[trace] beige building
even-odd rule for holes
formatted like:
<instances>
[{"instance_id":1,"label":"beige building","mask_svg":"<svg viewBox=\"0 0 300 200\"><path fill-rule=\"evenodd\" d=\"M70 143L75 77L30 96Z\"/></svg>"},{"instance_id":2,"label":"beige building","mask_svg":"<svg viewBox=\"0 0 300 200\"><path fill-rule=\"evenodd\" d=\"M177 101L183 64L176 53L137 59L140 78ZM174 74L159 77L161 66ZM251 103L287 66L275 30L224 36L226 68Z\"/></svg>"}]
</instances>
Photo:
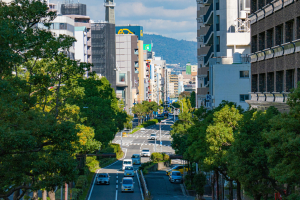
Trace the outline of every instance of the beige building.
<instances>
[{"instance_id":1,"label":"beige building","mask_svg":"<svg viewBox=\"0 0 300 200\"><path fill-rule=\"evenodd\" d=\"M175 99L177 97L179 97L178 90L178 75L172 74L171 73L170 79L170 83L174 83L174 95Z\"/></svg>"}]
</instances>

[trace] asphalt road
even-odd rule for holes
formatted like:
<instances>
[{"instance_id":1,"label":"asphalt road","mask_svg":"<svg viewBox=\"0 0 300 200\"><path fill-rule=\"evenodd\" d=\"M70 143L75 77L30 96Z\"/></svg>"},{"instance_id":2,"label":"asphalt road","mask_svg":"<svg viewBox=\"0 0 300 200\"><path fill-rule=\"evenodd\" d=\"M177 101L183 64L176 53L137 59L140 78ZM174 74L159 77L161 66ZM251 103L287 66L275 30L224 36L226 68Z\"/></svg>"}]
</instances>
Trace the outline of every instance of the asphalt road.
<instances>
[{"instance_id":1,"label":"asphalt road","mask_svg":"<svg viewBox=\"0 0 300 200\"><path fill-rule=\"evenodd\" d=\"M118 133L113 141L115 143L122 144L122 148L125 153L124 159L131 158L132 154L137 154L141 153L142 149L146 148L150 149L150 154L156 151L158 152L175 153L171 146L170 126L173 124L173 120L167 120L161 123L161 138L162 144L160 147L160 137L156 140L156 146L154 140L149 140L150 134L155 133L160 136L160 128L159 124L148 127L144 130L137 131L137 132L127 137L121 137L121 133ZM90 196L88 200L142 200L140 186L135 174L134 180L135 184L134 193L121 193L121 182L123 177L124 177L123 173L125 173L121 170L122 164L122 159L111 165L98 171L98 173L109 173L111 178L110 185L96 185L94 184L91 190ZM150 178L148 183L148 179L145 180L149 186L149 191L154 194L156 194L155 191L162 191L161 184L156 184L156 182L161 183L161 177L157 176ZM171 189L166 191L168 194L163 193L169 197L175 196L182 197L182 191L179 185L168 183ZM149 157L142 157L142 163L149 161ZM139 165L134 165L134 169L138 169ZM160 174L165 177L163 179L168 178L164 174ZM163 185L167 185L164 182ZM157 194L159 198L159 192Z\"/></svg>"}]
</instances>

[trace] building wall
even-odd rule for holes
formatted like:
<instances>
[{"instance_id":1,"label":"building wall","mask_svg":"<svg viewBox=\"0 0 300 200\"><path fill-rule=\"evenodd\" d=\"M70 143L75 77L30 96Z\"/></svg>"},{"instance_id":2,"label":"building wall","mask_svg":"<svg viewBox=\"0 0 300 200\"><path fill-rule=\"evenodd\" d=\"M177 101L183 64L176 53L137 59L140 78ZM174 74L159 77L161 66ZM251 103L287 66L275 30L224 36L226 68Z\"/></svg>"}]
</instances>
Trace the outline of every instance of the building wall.
<instances>
[{"instance_id":1,"label":"building wall","mask_svg":"<svg viewBox=\"0 0 300 200\"><path fill-rule=\"evenodd\" d=\"M251 69L250 64L237 64L235 65L214 65L212 69L212 79L214 83L213 87L214 107L216 107L224 100L235 102L243 107L243 109L246 109L250 106L244 101L240 101L240 95L248 95L249 99L249 93L251 90L251 81L250 77L246 78L240 78L240 71L249 71L249 75Z\"/></svg>"},{"instance_id":2,"label":"building wall","mask_svg":"<svg viewBox=\"0 0 300 200\"><path fill-rule=\"evenodd\" d=\"M87 34L86 27L75 27L75 37L77 41L75 43L75 58L76 60L80 60L80 62L87 62L88 57L87 54Z\"/></svg>"},{"instance_id":3,"label":"building wall","mask_svg":"<svg viewBox=\"0 0 300 200\"><path fill-rule=\"evenodd\" d=\"M144 84L145 70L145 66L143 53L139 53L139 58L138 62L139 66L139 73L138 78L139 76L139 84L138 91L139 89L138 96L138 102L140 102L140 103L145 100L145 88ZM139 52L143 52L143 42L144 41L140 40L138 42L138 50Z\"/></svg>"}]
</instances>

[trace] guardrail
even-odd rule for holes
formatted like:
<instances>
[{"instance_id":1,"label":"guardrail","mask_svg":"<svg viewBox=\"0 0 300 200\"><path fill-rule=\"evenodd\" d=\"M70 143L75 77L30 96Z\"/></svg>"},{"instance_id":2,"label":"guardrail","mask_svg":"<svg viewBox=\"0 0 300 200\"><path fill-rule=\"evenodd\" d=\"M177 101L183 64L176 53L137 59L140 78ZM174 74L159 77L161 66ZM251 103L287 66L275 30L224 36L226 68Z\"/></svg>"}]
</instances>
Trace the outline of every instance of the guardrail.
<instances>
[{"instance_id":1,"label":"guardrail","mask_svg":"<svg viewBox=\"0 0 300 200\"><path fill-rule=\"evenodd\" d=\"M147 188L147 185L145 180L144 177L142 170L139 170L140 174L140 181L141 183L144 196L145 200L146 199L150 198L150 194Z\"/></svg>"}]
</instances>

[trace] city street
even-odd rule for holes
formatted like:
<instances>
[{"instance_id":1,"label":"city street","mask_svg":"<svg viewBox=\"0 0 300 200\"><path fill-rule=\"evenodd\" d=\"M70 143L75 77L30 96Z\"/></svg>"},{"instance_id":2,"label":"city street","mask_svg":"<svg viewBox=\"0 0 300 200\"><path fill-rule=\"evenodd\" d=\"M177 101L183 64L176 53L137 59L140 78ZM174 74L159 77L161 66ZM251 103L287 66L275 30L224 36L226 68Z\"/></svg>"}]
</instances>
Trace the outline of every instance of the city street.
<instances>
[{"instance_id":1,"label":"city street","mask_svg":"<svg viewBox=\"0 0 300 200\"><path fill-rule=\"evenodd\" d=\"M156 144L156 151L159 152L161 151L167 153L174 153L174 151L171 147L170 127L173 123L173 121L168 119L166 122L162 122L161 127L161 137L162 145L160 148L159 132L159 124L148 127L133 134L122 138L122 142L123 150L125 154L123 159L127 159L131 158L132 154L139 154L144 147L150 149L150 153L155 152L155 141L149 139L151 133L156 133L158 137ZM97 200L101 199L106 200L137 200L142 199L141 194L140 185L135 174L134 180L135 184L134 193L121 193L121 182L123 177L123 171L121 170L122 164L122 160L120 160L110 166L109 166L104 169L99 170L98 173L109 173L111 178L110 185L95 185L95 183L91 189L91 192L88 200ZM160 199L161 184L170 189L163 192L164 197L166 195L170 198L183 196L180 184L172 184L167 181L166 183L161 181L162 178L157 173L157 178L153 178L153 175L150 174L150 178L146 180L149 185L150 192L154 191L153 192L155 199ZM118 133L113 141L113 143L121 144L121 133ZM149 161L149 157L142 157L142 163ZM159 174L165 178L162 179L168 178L163 171ZM138 170L139 165L135 165L133 169ZM166 184L170 184L167 187ZM180 164L180 161L177 163ZM158 184L154 184L157 182Z\"/></svg>"}]
</instances>

